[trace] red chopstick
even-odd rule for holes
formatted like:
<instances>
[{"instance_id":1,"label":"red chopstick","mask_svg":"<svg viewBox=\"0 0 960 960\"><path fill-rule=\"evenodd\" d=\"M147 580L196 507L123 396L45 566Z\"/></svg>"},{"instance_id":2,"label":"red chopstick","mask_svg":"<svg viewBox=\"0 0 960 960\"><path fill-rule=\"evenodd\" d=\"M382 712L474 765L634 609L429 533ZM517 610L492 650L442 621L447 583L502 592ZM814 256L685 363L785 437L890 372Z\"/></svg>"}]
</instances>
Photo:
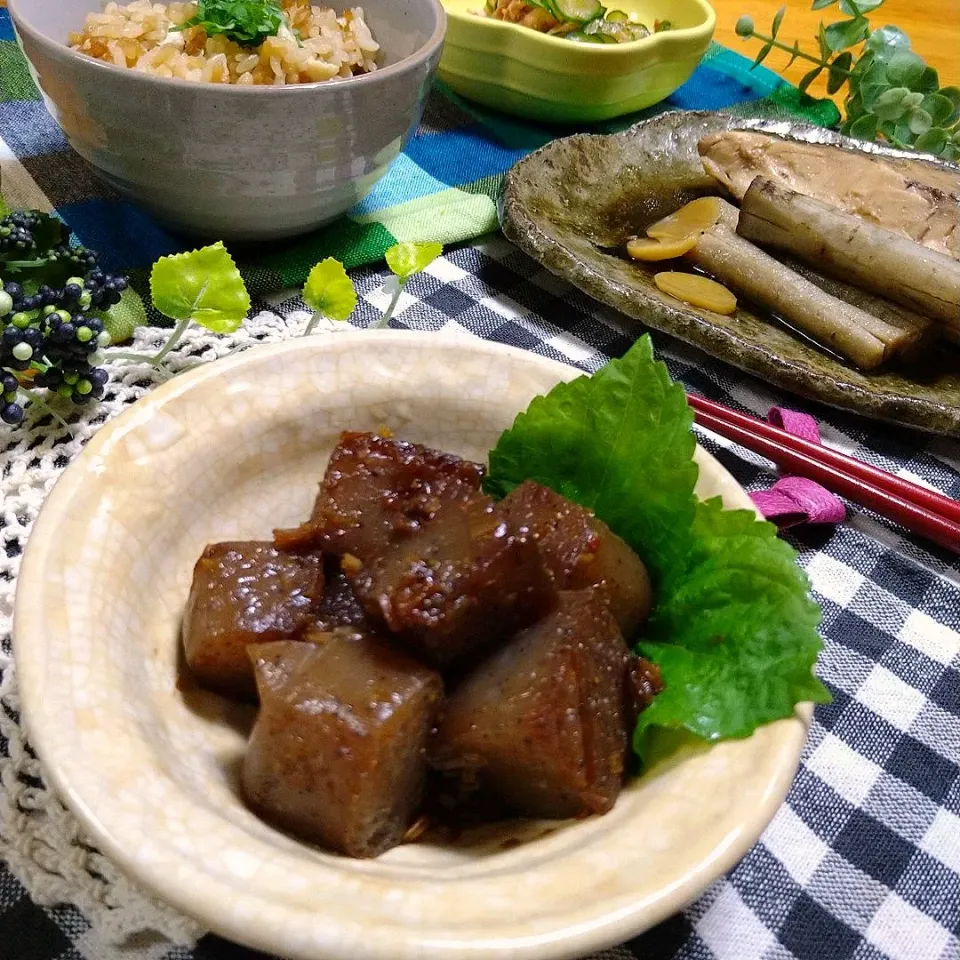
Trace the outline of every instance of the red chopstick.
<instances>
[{"instance_id":1,"label":"red chopstick","mask_svg":"<svg viewBox=\"0 0 960 960\"><path fill-rule=\"evenodd\" d=\"M955 552L960 553L960 503L947 497L838 452L795 436L764 421L695 395L687 395L698 424L770 460L794 474L814 480L826 488L883 516Z\"/></svg>"}]
</instances>

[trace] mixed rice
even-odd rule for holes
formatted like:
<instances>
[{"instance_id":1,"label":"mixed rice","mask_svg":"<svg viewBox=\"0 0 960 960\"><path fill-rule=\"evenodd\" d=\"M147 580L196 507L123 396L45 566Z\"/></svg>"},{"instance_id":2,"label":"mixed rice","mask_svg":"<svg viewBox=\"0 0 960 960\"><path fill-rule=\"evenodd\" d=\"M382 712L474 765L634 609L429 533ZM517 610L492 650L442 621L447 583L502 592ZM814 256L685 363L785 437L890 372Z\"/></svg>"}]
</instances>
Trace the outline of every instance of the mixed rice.
<instances>
[{"instance_id":1,"label":"mixed rice","mask_svg":"<svg viewBox=\"0 0 960 960\"><path fill-rule=\"evenodd\" d=\"M193 18L198 9L195 2L152 3L148 0L137 0L126 5L109 2L101 13L88 14L83 32L70 34L68 46L84 54L118 66L161 76L203 82L248 85L277 85L306 83L348 77L376 70L375 58L379 48L366 24L362 8L347 9L339 18L333 9L312 5L306 0L280 0L286 21L276 33L255 47L243 46L221 35L208 36L200 25L176 32L173 28Z\"/></svg>"}]
</instances>

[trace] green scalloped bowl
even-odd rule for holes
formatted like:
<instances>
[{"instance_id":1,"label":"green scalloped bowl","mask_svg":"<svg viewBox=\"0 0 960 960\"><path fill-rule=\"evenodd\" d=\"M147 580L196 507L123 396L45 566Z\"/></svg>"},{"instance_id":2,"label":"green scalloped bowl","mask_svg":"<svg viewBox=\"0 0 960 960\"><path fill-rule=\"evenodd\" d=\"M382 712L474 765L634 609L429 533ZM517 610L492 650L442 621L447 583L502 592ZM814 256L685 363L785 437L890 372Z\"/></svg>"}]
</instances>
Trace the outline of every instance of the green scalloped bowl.
<instances>
[{"instance_id":1,"label":"green scalloped bowl","mask_svg":"<svg viewBox=\"0 0 960 960\"><path fill-rule=\"evenodd\" d=\"M606 120L651 106L667 97L689 79L709 46L715 28L716 14L705 0L611 0L611 7L637 14L642 22L652 25L655 19L670 19L674 28L631 43L612 45L581 44L537 32L532 29L479 16L484 0L441 0L449 18L446 40L438 71L441 79L452 89L469 100L523 117L548 122L593 122Z\"/></svg>"}]
</instances>

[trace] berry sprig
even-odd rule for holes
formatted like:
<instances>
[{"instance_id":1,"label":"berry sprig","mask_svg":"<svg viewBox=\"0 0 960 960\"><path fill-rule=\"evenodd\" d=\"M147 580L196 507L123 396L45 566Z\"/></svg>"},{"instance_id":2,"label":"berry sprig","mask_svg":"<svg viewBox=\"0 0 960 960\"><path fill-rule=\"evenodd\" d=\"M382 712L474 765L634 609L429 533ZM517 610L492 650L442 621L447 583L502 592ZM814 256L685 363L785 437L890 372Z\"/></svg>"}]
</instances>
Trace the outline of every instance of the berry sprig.
<instances>
[{"instance_id":1,"label":"berry sprig","mask_svg":"<svg viewBox=\"0 0 960 960\"><path fill-rule=\"evenodd\" d=\"M70 229L54 217L37 211L18 211L0 218L0 377L2 381L1 421L14 426L23 420L25 405L31 401L47 407L38 390L81 405L102 397L109 375L100 365L104 360L103 349L110 344L110 336L104 327L103 313L119 302L128 282L124 277L110 275L99 268L97 252L69 244Z\"/></svg>"},{"instance_id":2,"label":"berry sprig","mask_svg":"<svg viewBox=\"0 0 960 960\"><path fill-rule=\"evenodd\" d=\"M132 296L119 311L113 311L129 286L125 277L109 275L100 268L96 252L70 243L70 229L54 216L36 211L19 211L0 218L0 418L12 426L22 422L28 401L65 423L45 397L82 405L103 397L109 376L102 364L120 361L147 364L165 378L174 375L163 363L193 323L217 334L231 334L243 324L252 304L240 271L222 243L160 258L151 268L150 291L153 308L176 323L155 354L103 350L112 342L106 323L125 340L136 326L147 322L140 297ZM314 266L303 289L303 298L314 312L303 333L312 334L322 322L325 330L344 328L358 301L353 284L340 261L328 258ZM407 281L430 264L443 250L439 243L398 243L384 253L394 283L383 289L392 295L382 318L371 327L387 327Z\"/></svg>"}]
</instances>

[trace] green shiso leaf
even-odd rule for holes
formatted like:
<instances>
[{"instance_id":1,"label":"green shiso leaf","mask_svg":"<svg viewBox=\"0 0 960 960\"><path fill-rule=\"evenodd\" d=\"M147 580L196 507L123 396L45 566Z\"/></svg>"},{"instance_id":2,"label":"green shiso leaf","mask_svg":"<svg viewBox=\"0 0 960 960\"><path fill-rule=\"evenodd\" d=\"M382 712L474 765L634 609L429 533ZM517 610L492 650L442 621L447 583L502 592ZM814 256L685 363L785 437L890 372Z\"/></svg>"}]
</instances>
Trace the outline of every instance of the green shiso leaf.
<instances>
[{"instance_id":1,"label":"green shiso leaf","mask_svg":"<svg viewBox=\"0 0 960 960\"><path fill-rule=\"evenodd\" d=\"M655 728L689 732L708 741L749 736L758 726L792 714L799 701L829 701L829 694L811 672L822 643L817 632L819 609L809 596L809 584L790 546L777 538L775 527L745 510L723 510L718 499L700 503L693 494L697 476L691 413L682 386L671 381L665 366L654 358L650 337L644 336L619 360L613 360L595 374L560 384L521 413L490 453L486 491L501 498L526 479L533 479L590 509L635 549L650 569L656 592L655 614L637 648L660 667L666 688L641 716L633 742L643 760L649 732Z\"/></svg>"}]
</instances>

